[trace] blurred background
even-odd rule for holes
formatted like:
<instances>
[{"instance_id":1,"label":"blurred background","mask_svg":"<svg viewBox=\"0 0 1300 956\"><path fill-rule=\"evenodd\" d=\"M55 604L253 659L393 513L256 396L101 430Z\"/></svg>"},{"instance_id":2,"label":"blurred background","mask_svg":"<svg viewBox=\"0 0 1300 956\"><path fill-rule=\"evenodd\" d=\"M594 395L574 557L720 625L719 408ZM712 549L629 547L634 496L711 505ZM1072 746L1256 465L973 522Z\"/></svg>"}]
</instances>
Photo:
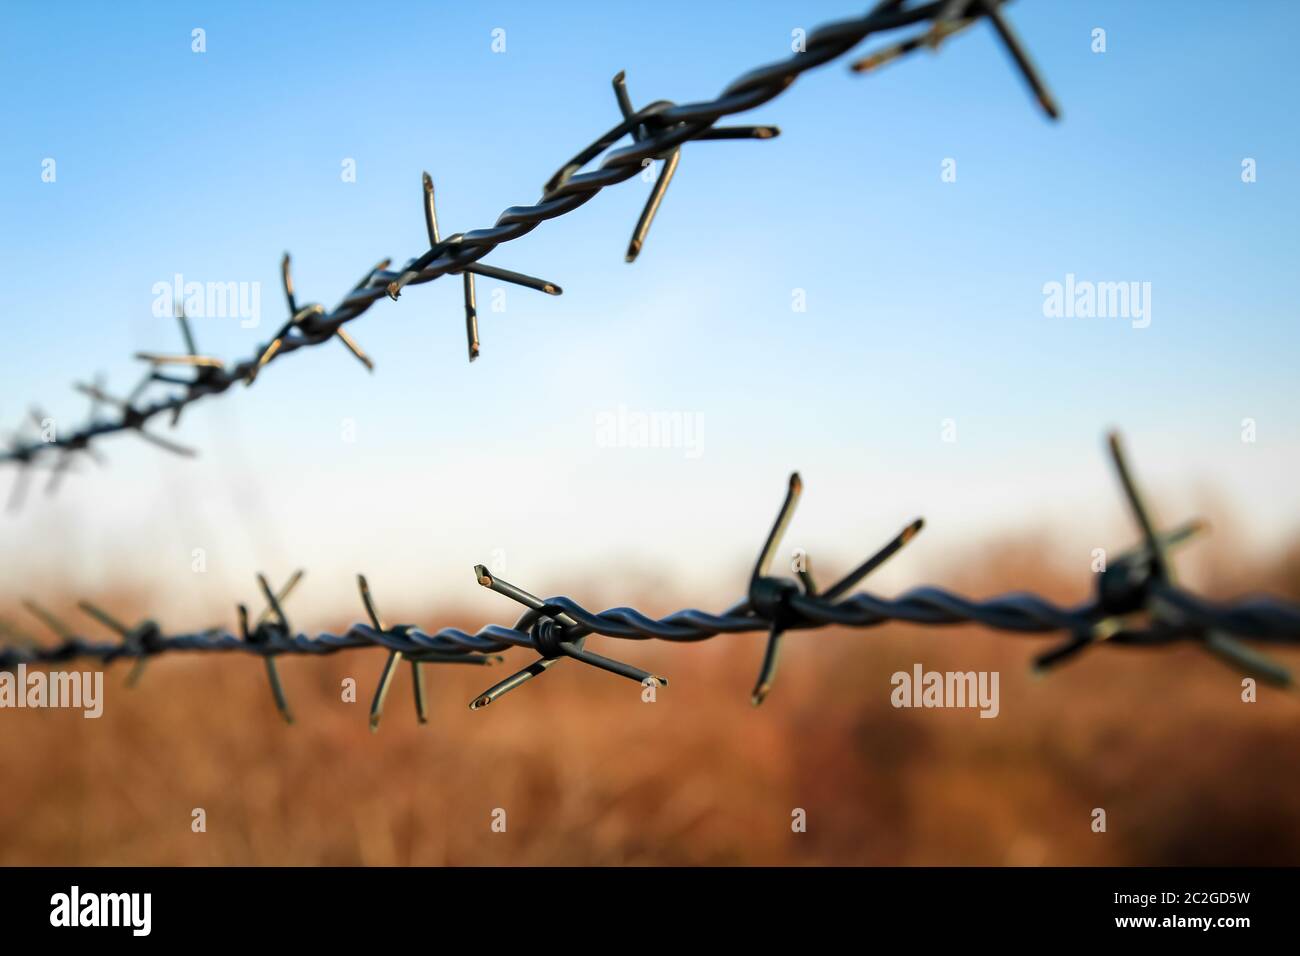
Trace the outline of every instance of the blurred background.
<instances>
[{"instance_id":1,"label":"blurred background","mask_svg":"<svg viewBox=\"0 0 1300 956\"><path fill-rule=\"evenodd\" d=\"M277 360L255 384L193 406L170 437L198 448L197 460L176 459L126 434L102 442L107 468L84 462L59 490L0 517L0 620L37 635L19 599L36 597L93 637L106 636L73 607L79 597L175 631L233 625L236 601L256 603L255 573L308 572L287 608L300 631L340 630L362 616L353 576L365 572L387 617L433 627L513 621L517 608L474 584L476 561L536 593L665 613L687 605L719 610L737 599L793 469L807 488L781 557L806 549L823 578L852 565L920 514L927 530L867 584L886 593L929 582L979 596L1021 588L1079 601L1093 585L1093 549L1122 550L1135 538L1101 447L1104 430L1118 425L1161 520L1208 517L1214 531L1178 555L1183 579L1220 598L1257 590L1300 596L1294 221L1300 209L1294 124L1284 124L1299 69L1286 46L1300 15L1285 3L1258 3L1228 20L1219 5L1016 2L1006 9L1064 110L1059 124L1043 118L988 25L866 77L828 65L739 121L780 125L776 140L690 144L639 261L621 260L650 184L637 177L486 258L562 284L558 299L479 280L482 358L467 364L458 281L424 284L348 326L378 365L372 376L336 344ZM758 712L747 702L763 640L743 635L685 647L592 644L673 679L651 706L616 678L565 665L481 713L464 706L504 670L428 669L434 726L416 728L403 670L377 737L364 713L383 655L366 651L281 664L299 726L280 724L257 660L176 658L154 662L133 691L110 669L105 715L0 710L0 863L1297 863L1296 697L1269 690L1243 705L1238 676L1192 648L1153 652L1105 648L1040 681L1027 672L1037 641L962 629L887 628L790 637L775 692ZM609 78L625 69L634 103L711 97L745 70L789 55L793 35L861 8L804 2L660 7L392 4L373 14L344 4L134 6L8 4L0 15L0 97L7 123L0 168L5 349L0 428L18 428L34 402L64 429L79 425L88 404L68 386L101 373L122 394L140 377L132 352L180 350L174 318L154 313L159 282L245 283L259 290L259 316L195 318L199 349L231 361L255 354L285 318L278 259L291 251L299 301L332 305L384 255L401 263L424 249L419 172L435 177L443 234L491 225L504 207L535 200L554 169L619 118ZM920 661L928 669L1001 671L1001 715L891 708L889 675ZM1150 283L1149 322L1045 315L1045 285L1077 281ZM640 447L603 425L635 415L677 417L686 427L667 447ZM358 678L359 704L339 701L339 680ZM1108 808L1108 833L1089 831L1091 808ZM190 833L191 808L208 810L208 833ZM808 810L808 833L790 833L793 808ZM508 809L508 833L490 832L495 807Z\"/></svg>"}]
</instances>

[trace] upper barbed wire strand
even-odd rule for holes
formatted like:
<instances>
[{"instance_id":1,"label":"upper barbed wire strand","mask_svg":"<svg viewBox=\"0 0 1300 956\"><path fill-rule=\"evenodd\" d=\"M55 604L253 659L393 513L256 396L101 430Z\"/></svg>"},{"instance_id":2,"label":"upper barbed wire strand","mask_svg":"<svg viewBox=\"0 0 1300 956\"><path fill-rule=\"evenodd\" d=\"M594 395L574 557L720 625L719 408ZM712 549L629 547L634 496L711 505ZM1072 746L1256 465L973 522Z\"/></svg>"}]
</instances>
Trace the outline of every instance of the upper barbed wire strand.
<instances>
[{"instance_id":1,"label":"upper barbed wire strand","mask_svg":"<svg viewBox=\"0 0 1300 956\"><path fill-rule=\"evenodd\" d=\"M987 17L1046 113L1056 119L1059 111L1000 11L1005 0L939 0L909 6L904 0L884 0L863 16L824 25L807 35L804 51L749 72L730 83L716 99L685 104L658 101L632 112L622 72L613 80L623 120L578 153L549 179L537 204L507 207L492 227L446 236L439 235L431 180L424 174L424 196L429 248L399 270L389 270L389 259L374 266L331 312L316 304L302 306L295 297L287 253L282 263L282 277L290 316L274 338L253 356L232 366L198 354L182 310L177 310L188 355L138 354L151 368L125 401L109 396L100 385L78 387L96 403L84 426L49 440L15 441L0 456L0 463L16 463L22 469L9 504L16 507L25 491L27 468L47 453L63 452L48 486L52 491L76 452L94 453L90 443L109 434L131 430L162 448L181 454L193 453L143 428L154 417L169 412L175 427L184 408L207 396L221 394L240 382L251 385L263 367L304 347L322 344L336 337L370 370L374 364L341 327L366 313L380 298L397 298L406 286L425 284L448 274L463 274L470 361L480 353L473 280L479 274L558 296L558 284L479 262L499 246L528 234L543 222L572 212L606 187L632 179L652 160L666 161L635 230L626 258L635 259L677 164L679 146L689 141L772 138L780 131L770 126L716 128L719 119L757 108L778 96L803 73L842 57L872 34L892 31L929 20L931 28L851 64L856 73L870 70L922 48L938 49L945 39ZM147 388L155 384L184 388L183 392L142 405L135 403ZM118 419L97 418L95 412L101 404L115 405L122 411ZM191 369L192 380L158 371L165 364ZM626 135L634 140L630 146L611 148ZM580 172L604 153L598 169Z\"/></svg>"}]
</instances>

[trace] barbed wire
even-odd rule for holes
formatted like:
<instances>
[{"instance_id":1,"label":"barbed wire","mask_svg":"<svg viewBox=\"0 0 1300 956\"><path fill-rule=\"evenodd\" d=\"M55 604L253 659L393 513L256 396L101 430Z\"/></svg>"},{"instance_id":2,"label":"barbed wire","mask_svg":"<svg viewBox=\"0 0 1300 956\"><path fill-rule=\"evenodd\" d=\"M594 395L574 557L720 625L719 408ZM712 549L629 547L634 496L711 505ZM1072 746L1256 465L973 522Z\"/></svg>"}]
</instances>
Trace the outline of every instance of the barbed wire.
<instances>
[{"instance_id":1,"label":"barbed wire","mask_svg":"<svg viewBox=\"0 0 1300 956\"><path fill-rule=\"evenodd\" d=\"M439 231L432 177L423 173L423 207L429 248L393 272L388 258L374 265L331 312L318 304L301 305L295 294L288 253L282 260L281 276L290 317L254 356L228 367L219 359L200 354L182 307L175 309L186 349L185 354L136 353L149 367L141 381L123 398L108 393L102 381L74 386L92 399L87 423L61 437L53 419L34 407L23 426L33 422L41 435L24 441L21 427L0 459L20 467L8 502L11 510L22 503L33 468L58 451L46 488L54 492L79 453L103 461L92 443L111 433L132 432L166 450L189 457L194 451L144 428L151 419L168 412L175 427L185 408L207 396L222 394L240 382L251 386L264 366L299 349L339 339L371 372L375 365L343 326L364 314L381 298L397 299L406 287L430 282L449 274L462 275L469 359L473 361L480 351L474 276L496 279L555 296L563 292L557 283L481 262L499 246L528 234L545 221L570 213L608 187L630 179L656 160L664 162L635 227L625 257L630 262L637 258L679 162L682 144L693 141L768 139L780 134L774 126L716 127L720 119L757 108L780 95L803 73L844 56L869 36L930 21L927 29L851 63L853 72L867 72L923 48L938 49L944 40L987 18L1045 111L1054 118L1059 114L1054 102L1000 9L1004 0L937 0L912 4L904 0L884 0L863 16L826 25L809 33L803 51L740 76L715 99L686 104L660 100L634 110L622 71L612 81L621 121L571 158L547 182L536 204L507 207L492 227L444 236ZM137 404L149 388L160 385L184 390L145 404ZM100 419L99 410L107 404L121 413L113 419ZM609 149L597 170L581 171ZM189 379L165 370L174 367L190 370ZM612 149L623 137L631 137L631 145Z\"/></svg>"},{"instance_id":2,"label":"barbed wire","mask_svg":"<svg viewBox=\"0 0 1300 956\"><path fill-rule=\"evenodd\" d=\"M1092 599L1070 608L1026 592L975 601L929 585L890 599L852 590L923 528L919 519L828 589L819 590L806 563L790 579L771 575L775 553L803 489L797 473L755 565L745 598L718 614L688 608L657 620L627 606L594 612L563 596L543 600L476 565L477 582L526 608L512 627L490 624L473 634L450 626L431 633L409 624L385 625L363 576L357 577L367 620L340 634L299 635L291 627L283 605L302 576L299 571L276 593L263 575L257 578L266 606L255 621L240 604L238 634L219 628L170 636L152 619L130 627L87 601L79 606L121 638L118 642L88 641L33 601L25 606L60 637L56 646L43 645L9 626L0 630L15 642L0 648L0 668L9 670L81 660L134 661L127 683L138 681L149 658L174 652L242 652L262 657L275 703L285 720L293 720L276 662L281 655L323 655L354 648L381 647L389 651L371 706L371 727L377 728L400 661L411 663L417 715L427 720L422 664L495 664L510 647L526 647L539 655L535 661L477 696L469 706L478 710L566 658L645 684L667 685L663 677L585 649L587 637L694 642L725 634L767 632L767 644L751 700L758 705L771 690L783 638L787 633L833 626L865 628L892 622L937 626L971 623L1011 633L1064 635L1064 639L1036 657L1035 666L1049 669L1100 643L1146 647L1191 641L1247 673L1279 686L1291 686L1290 672L1243 642L1300 644L1300 607L1269 596L1251 597L1227 604L1205 600L1175 584L1167 553L1204 527L1195 521L1164 534L1156 531L1113 435L1110 449L1131 511L1142 533L1142 544L1107 564ZM176 308L185 354L137 353L149 370L125 399L110 394L102 380L76 386L93 402L87 424L63 437L49 433L50 418L34 407L29 416L44 433L39 441L16 439L0 460L21 466L11 502L20 500L31 470L57 451L48 486L53 491L79 452L97 459L96 439L127 430L180 455L194 452L144 428L154 417L169 412L174 427L186 406L239 384L252 385L262 368L286 354L338 338L370 371L375 365L344 327L381 299L449 274L462 276L469 359L480 352L474 276L484 276L558 296L557 283L483 263L495 248L583 205L604 188L628 180L656 160L664 162L627 246L627 261L637 258L680 159L681 145L691 141L771 138L780 132L772 126L716 127L721 118L754 109L778 96L802 73L841 57L869 36L929 21L929 28L852 63L854 71L868 71L922 48L934 48L984 17L990 21L1049 117L1058 110L1000 10L1003 0L941 0L925 3L884 0L864 16L824 26L809 35L802 53L743 75L713 100L681 105L659 100L635 111L622 72L612 82L622 120L558 169L534 205L509 207L490 228L441 236L431 176L422 179L428 249L395 271L387 259L373 266L333 310L298 303L287 253L280 267L289 316L270 342L233 367L199 352L183 308ZM147 404L137 404L155 384L184 390ZM115 420L98 417L104 404L120 410ZM183 378L164 369L187 368L192 377ZM581 171L604 154L597 170ZM613 148L626 136L632 145Z\"/></svg>"},{"instance_id":3,"label":"barbed wire","mask_svg":"<svg viewBox=\"0 0 1300 956\"><path fill-rule=\"evenodd\" d=\"M450 626L431 633L409 624L386 625L361 574L357 579L367 618L340 635L325 633L313 637L293 632L283 605L303 574L298 571L277 593L261 574L257 579L267 607L250 626L248 608L239 604L239 635L217 628L190 634L167 635L153 619L129 627L87 601L79 607L120 636L120 642L95 642L76 635L53 614L30 601L25 606L61 638L57 645L43 646L28 637L21 646L0 647L0 670L92 659L107 664L122 658L136 662L126 682L136 683L148 659L175 652L241 652L262 656L276 707L287 722L294 721L276 665L281 655L324 655L355 648L380 647L389 651L370 708L370 727L376 730L399 663L410 661L418 720L428 722L422 664L494 665L508 648L526 648L540 655L532 663L477 695L469 706L477 710L540 675L560 660L571 659L645 685L667 686L667 678L585 649L587 637L696 643L721 635L765 631L769 636L751 701L759 705L771 690L784 635L831 626L866 628L897 622L934 626L974 623L998 631L1028 634L1064 634L1064 639L1034 658L1038 670L1053 668L1095 645L1161 646L1181 642L1195 643L1247 674L1280 687L1291 687L1290 671L1242 642L1300 645L1300 606L1264 595L1226 603L1208 601L1174 584L1168 552L1205 528L1194 521L1167 532L1158 531L1129 470L1117 436L1112 434L1108 446L1128 504L1141 533L1141 544L1106 564L1091 600L1067 608L1028 592L975 601L936 587L919 587L893 599L851 590L913 539L924 525L920 518L828 588L819 591L806 558L794 569L794 578L772 576L773 560L803 490L798 473L791 476L786 497L756 560L745 598L718 614L690 608L656 619L627 606L594 613L568 597L539 598L477 565L477 583L522 605L525 610L512 627L490 624L473 634Z\"/></svg>"}]
</instances>

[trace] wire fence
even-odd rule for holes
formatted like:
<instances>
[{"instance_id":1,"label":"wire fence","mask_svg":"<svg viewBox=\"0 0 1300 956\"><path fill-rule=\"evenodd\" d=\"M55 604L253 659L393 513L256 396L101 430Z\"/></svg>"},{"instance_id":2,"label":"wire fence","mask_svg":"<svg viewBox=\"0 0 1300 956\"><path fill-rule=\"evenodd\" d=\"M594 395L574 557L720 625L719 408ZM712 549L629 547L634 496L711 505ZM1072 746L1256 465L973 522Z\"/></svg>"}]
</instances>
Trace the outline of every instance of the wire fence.
<instances>
[{"instance_id":1,"label":"wire fence","mask_svg":"<svg viewBox=\"0 0 1300 956\"><path fill-rule=\"evenodd\" d=\"M866 628L894 622L933 626L973 623L1002 632L1061 636L1034 660L1035 668L1050 669L1101 643L1147 647L1193 642L1250 676L1284 688L1292 685L1289 670L1244 643L1300 644L1300 606L1262 595L1225 604L1205 600L1173 583L1169 551L1204 528L1196 521L1167 532L1158 531L1126 464L1117 436L1110 436L1110 450L1127 502L1141 533L1141 544L1106 563L1091 599L1074 607L1062 607L1034 594L1016 593L975 601L936 587L919 587L892 599L852 590L915 537L924 524L919 519L827 589L819 589L805 560L787 578L771 574L777 550L803 490L799 475L792 475L784 502L757 558L745 598L718 614L689 608L658 619L626 606L594 613L569 597L540 598L476 565L477 583L524 606L514 626L488 625L473 634L451 626L430 633L410 624L385 624L363 575L357 578L367 620L340 634L298 635L291 627L283 604L302 576L298 571L278 592L260 574L258 581L267 606L254 622L240 604L238 635L216 628L195 633L169 635L152 619L130 627L86 601L80 608L120 636L119 642L93 642L77 635L44 608L27 601L27 608L59 636L59 644L43 646L30 639L0 649L0 669L92 659L105 665L121 658L135 661L127 684L135 684L149 658L176 652L240 652L262 656L276 707L287 722L293 719L276 663L281 655L325 655L352 648L381 647L389 651L369 710L371 728L376 730L400 661L410 661L418 719L427 722L423 664L491 665L502 661L501 652L518 646L538 653L538 659L476 696L469 706L477 710L541 674L562 659L574 660L645 685L666 686L667 678L587 650L585 643L591 635L627 640L702 641L725 634L767 632L767 644L751 700L758 705L772 688L783 637L788 633L832 626Z\"/></svg>"},{"instance_id":2,"label":"wire fence","mask_svg":"<svg viewBox=\"0 0 1300 956\"><path fill-rule=\"evenodd\" d=\"M477 582L525 607L514 626L489 625L472 634L453 627L430 633L413 625L384 623L363 576L358 583L367 618L341 634L304 635L293 631L283 605L302 576L298 572L277 592L263 576L257 578L266 606L256 619L240 604L238 634L219 628L169 635L152 619L130 627L86 601L80 607L121 638L110 642L88 641L38 604L25 604L59 639L44 645L10 626L0 629L0 668L8 670L91 659L106 665L121 658L135 661L127 683L136 683L150 658L175 652L243 652L262 657L275 703L285 720L293 720L276 662L282 655L318 655L376 646L389 651L371 705L371 726L376 729L401 660L411 664L417 715L426 720L423 664L494 665L508 648L525 647L539 655L532 663L478 695L469 706L479 709L567 658L648 685L666 685L666 678L586 649L588 637L695 642L725 634L767 632L767 643L752 699L759 704L771 689L784 634L832 626L868 628L894 621L930 626L972 623L1011 633L1058 635L1058 641L1034 660L1039 669L1055 667L1098 643L1143 647L1193 642L1248 674L1281 687L1292 684L1289 671L1248 644L1300 644L1300 607L1265 595L1225 604L1205 600L1174 583L1168 552L1203 528L1196 522L1158 533L1113 435L1110 450L1131 511L1142 533L1141 545L1108 563L1090 600L1068 608L1026 592L975 601L936 587L919 587L892 599L853 590L863 579L906 545L923 527L919 519L832 586L820 591L806 563L787 578L771 574L775 554L802 490L800 478L792 476L784 503L760 552L744 598L719 614L688 608L657 620L627 606L593 613L568 597L541 599L477 566ZM982 19L989 20L1047 114L1056 117L1055 105L1001 11L1002 0L941 0L925 3L885 0L863 16L813 30L802 52L739 77L715 99L682 105L660 100L634 110L622 73L612 83L622 119L563 165L547 182L538 203L505 209L493 227L443 236L439 230L432 178L423 174L423 205L429 248L394 271L387 259L375 265L333 310L297 301L287 253L281 267L289 318L257 354L232 366L199 352L183 310L177 308L185 354L139 353L149 371L124 399L108 394L102 381L76 386L93 401L88 423L70 433L15 440L0 460L20 466L10 503L20 501L31 471L56 454L48 487L55 488L77 454L99 457L92 443L111 433L130 431L170 451L192 455L191 450L144 428L154 417L169 413L174 427L188 405L242 383L250 386L268 363L303 348L339 339L369 370L374 364L343 326L367 312L378 300L449 274L462 275L469 359L480 351L474 276L488 277L559 296L558 284L481 262L495 248L579 207L606 187L628 180L655 161L663 163L627 249L629 262L639 255L687 141L772 138L779 130L769 126L717 127L721 118L751 110L777 97L802 73L844 56L869 36L924 23L924 29L851 63L853 71L868 71L923 48L933 48ZM145 404L139 402L155 385L181 390ZM43 430L50 418L33 408L31 418ZM116 418L99 417L105 404L120 411ZM597 169L581 172L604 153Z\"/></svg>"},{"instance_id":3,"label":"wire fence","mask_svg":"<svg viewBox=\"0 0 1300 956\"><path fill-rule=\"evenodd\" d=\"M629 180L655 161L663 163L627 248L627 261L637 258L679 163L682 144L693 141L770 139L780 132L773 126L716 126L722 118L755 109L780 95L803 73L846 55L868 37L928 22L923 30L851 63L853 72L867 72L920 49L938 49L942 42L984 18L990 22L1045 111L1055 119L1058 110L1000 8L1005 0L944 0L913 4L900 0L883 0L864 16L829 24L810 32L801 52L740 76L715 99L686 104L658 100L634 110L622 72L612 80L621 120L579 152L548 179L536 204L508 207L491 227L443 236L439 229L432 177L423 174L423 207L429 248L395 271L387 258L374 265L331 312L318 304L300 304L295 291L287 252L281 270L289 317L272 338L252 356L231 366L199 352L183 309L176 310L185 346L184 354L136 353L149 368L125 398L110 394L102 381L75 385L92 401L87 423L61 436L51 417L34 408L0 459L20 468L8 501L11 510L22 504L32 472L54 455L46 490L54 491L79 454L102 460L92 443L109 434L129 431L166 450L188 456L194 451L145 428L152 419L167 414L174 428L186 407L208 396L223 394L239 383L250 386L268 363L300 349L337 339L371 371L375 364L343 326L364 314L381 298L397 299L406 287L430 282L449 274L462 276L469 360L481 352L474 276L503 281L551 295L561 295L559 284L482 262L497 247L532 232L543 222L573 212L607 187ZM174 391L144 404L145 393L156 386ZM41 433L25 440L22 430L31 424ZM100 417L104 405L117 409L116 417ZM581 171L608 150L597 169ZM612 148L626 136L632 144Z\"/></svg>"}]
</instances>

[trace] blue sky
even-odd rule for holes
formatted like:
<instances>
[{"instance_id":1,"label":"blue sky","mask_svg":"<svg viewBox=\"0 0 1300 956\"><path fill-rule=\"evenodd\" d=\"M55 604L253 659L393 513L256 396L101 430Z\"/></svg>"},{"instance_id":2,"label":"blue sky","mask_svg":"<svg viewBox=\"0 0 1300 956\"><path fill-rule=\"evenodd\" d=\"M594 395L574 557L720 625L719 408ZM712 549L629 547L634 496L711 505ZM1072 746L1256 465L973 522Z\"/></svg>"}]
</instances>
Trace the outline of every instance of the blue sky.
<instances>
[{"instance_id":1,"label":"blue sky","mask_svg":"<svg viewBox=\"0 0 1300 956\"><path fill-rule=\"evenodd\" d=\"M12 590L39 592L51 578L88 590L124 570L192 605L251 597L253 571L308 566L315 607L349 599L351 573L364 569L412 602L478 600L487 615L506 610L474 588L468 566L497 552L524 587L620 601L610 569L625 568L689 595L737 589L793 468L809 486L792 539L832 565L854 560L918 513L930 520L916 557L882 581L907 585L947 552L1015 528L1044 526L1084 574L1091 547L1122 547L1130 538L1101 449L1107 427L1123 428L1140 473L1174 521L1211 494L1261 549L1281 544L1300 522L1295 225L1300 201L1293 95L1300 70L1289 48L1300 14L1289 4L1016 2L1006 9L1064 110L1058 124L1041 116L988 25L866 77L838 62L805 75L784 95L742 120L780 125L775 141L689 144L640 261L627 266L622 255L649 186L635 178L485 260L558 281L559 299L509 288L504 315L485 307L496 282L480 281L483 358L468 365L456 279L414 288L349 327L378 364L372 377L334 343L277 361L256 384L191 410L174 437L201 450L197 461L174 461L128 435L104 442L109 469L81 468L60 493L3 519ZM277 262L292 251L299 301L332 304L379 259L423 252L419 172L434 174L444 234L491 225L505 206L534 201L553 170L618 118L609 78L624 68L634 103L711 97L743 71L789 54L792 30L854 15L860 8L832 3L664 4L189 4L6 4L0 15L0 97L7 123L0 165L6 359L0 389L0 428L16 423L33 400L63 422L85 411L70 382L103 371L121 392L139 375L132 352L177 348L173 321L152 315L153 285L180 272L189 280L262 283L262 325L252 330L227 317L195 321L200 347L228 360L251 355L284 318ZM1043 316L1043 285L1066 278L1151 283L1151 323ZM700 424L700 450L605 448L593 437L596 416L618 408L689 415ZM192 548L208 552L208 574L190 574ZM1257 441L1241 442L1241 419L1256 420ZM193 28L206 30L206 53L191 52ZM1090 50L1095 27L1106 29L1106 53ZM1245 157L1257 162L1257 182L1240 179ZM41 182L44 159L57 161L57 181ZM941 441L942 420L956 422L957 442ZM956 159L957 182L940 181L947 158ZM506 52L492 52L493 29L505 29Z\"/></svg>"}]
</instances>

